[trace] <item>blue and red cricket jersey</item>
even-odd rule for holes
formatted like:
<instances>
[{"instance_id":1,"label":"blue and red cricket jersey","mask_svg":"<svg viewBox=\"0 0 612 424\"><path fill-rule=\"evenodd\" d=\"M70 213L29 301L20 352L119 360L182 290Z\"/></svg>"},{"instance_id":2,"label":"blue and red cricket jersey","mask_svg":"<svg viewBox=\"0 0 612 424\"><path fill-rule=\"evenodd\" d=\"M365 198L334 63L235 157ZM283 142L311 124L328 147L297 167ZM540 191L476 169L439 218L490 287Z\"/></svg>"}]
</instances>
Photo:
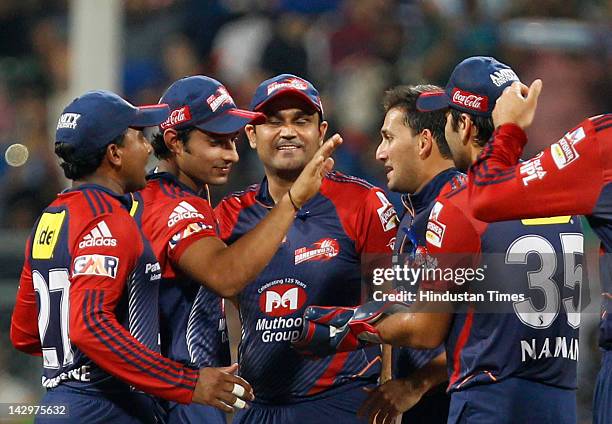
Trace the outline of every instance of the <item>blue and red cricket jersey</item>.
<instances>
[{"instance_id":1,"label":"blue and red cricket jersey","mask_svg":"<svg viewBox=\"0 0 612 424\"><path fill-rule=\"evenodd\" d=\"M519 127L509 124L499 127L481 155L470 169L470 200L475 216L486 221L497 221L523 217L530 218L568 214L579 214L586 215L590 225L601 240L604 253L601 263L602 276L610 275L612 244L612 113L586 119L550 147L526 162L518 163L527 139L525 134ZM600 346L606 350L612 350L612 278L602 278L602 318L600 326Z\"/></svg>"},{"instance_id":2,"label":"blue and red cricket jersey","mask_svg":"<svg viewBox=\"0 0 612 424\"><path fill-rule=\"evenodd\" d=\"M174 360L199 367L213 367L228 366L230 362L229 346L227 334L223 299L199 283L186 276L179 270L177 265L183 252L196 241L206 237L218 237L218 225L209 201L182 183L170 173L153 173L147 177L147 186L142 190L134 194L135 201L139 203L135 219L141 224L143 233L151 243L153 250L159 261L161 269L160 294L159 298L160 312L161 346L162 354Z\"/></svg>"},{"instance_id":3,"label":"blue and red cricket jersey","mask_svg":"<svg viewBox=\"0 0 612 424\"><path fill-rule=\"evenodd\" d=\"M583 236L579 219L570 216L544 220L529 220L507 221L489 224L475 219L471 214L467 188L467 184L442 192L433 206L427 226L426 236L428 253L439 260L438 266L444 267L457 261L463 266L479 267L483 269L484 280L475 279L469 283L468 293L482 295L484 300L459 302L446 342L447 358L450 379L449 392L460 391L477 385L495 383L511 377L529 380L564 389L576 389L576 368L578 357L578 328L580 320L579 296L582 277ZM488 291L518 296L522 294L523 298L500 300L495 293L493 299ZM454 291L463 290L453 282L447 287Z\"/></svg>"},{"instance_id":4,"label":"blue and red cricket jersey","mask_svg":"<svg viewBox=\"0 0 612 424\"><path fill-rule=\"evenodd\" d=\"M416 266L426 258L426 242L425 237L429 215L437 197L443 188L449 184L453 187L460 185L465 175L453 167L441 172L414 194L407 194L401 197L406 210L399 224L394 251L398 265ZM449 397L446 393L439 391L424 398L412 408L403 414L402 422L408 423L426 420L432 423L446 423L448 416ZM402 347L394 350L394 377L405 378L418 369L426 365L433 359L444 352L444 344L437 348L425 350ZM418 285L408 286L399 282L395 284L397 290L418 291Z\"/></svg>"},{"instance_id":5,"label":"blue and red cricket jersey","mask_svg":"<svg viewBox=\"0 0 612 424\"><path fill-rule=\"evenodd\" d=\"M190 402L198 376L198 371L163 357L159 352L158 286L160 277L158 262L135 222L128 213L129 201L105 188L90 183L61 193L43 212L37 221L27 243L25 260L12 319L11 340L17 349L36 355L42 355L43 363L42 385L47 388L71 388L83 393L104 393L129 396L133 387L159 397L185 403Z\"/></svg>"},{"instance_id":6,"label":"blue and red cricket jersey","mask_svg":"<svg viewBox=\"0 0 612 424\"><path fill-rule=\"evenodd\" d=\"M362 263L368 253L391 253L396 231L396 213L383 192L360 179L332 171L325 177L319 193L301 208L284 241L271 261L255 280L246 287L238 297L243 332L239 351L240 371L242 376L253 385L257 403L281 404L298 402L350 382L372 383L380 375L380 347L376 346L353 352L341 353L319 360L306 359L292 348L290 343L300 335L303 311L308 305L323 305L354 306L362 302ZM227 197L214 209L221 225L222 238L231 244L251 229L268 214L274 203L268 191L267 179L261 183Z\"/></svg>"}]
</instances>

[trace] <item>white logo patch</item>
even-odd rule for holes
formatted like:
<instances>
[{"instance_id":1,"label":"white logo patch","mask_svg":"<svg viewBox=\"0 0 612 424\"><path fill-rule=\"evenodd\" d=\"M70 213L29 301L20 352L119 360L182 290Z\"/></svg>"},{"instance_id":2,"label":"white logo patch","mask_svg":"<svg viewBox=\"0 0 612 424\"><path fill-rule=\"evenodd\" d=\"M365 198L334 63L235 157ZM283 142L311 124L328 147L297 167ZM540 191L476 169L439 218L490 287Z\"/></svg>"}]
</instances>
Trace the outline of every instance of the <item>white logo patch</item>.
<instances>
[{"instance_id":1,"label":"white logo patch","mask_svg":"<svg viewBox=\"0 0 612 424\"><path fill-rule=\"evenodd\" d=\"M513 70L509 69L503 69L497 71L490 75L492 82L498 87L499 87L506 83L510 81L519 81L518 77Z\"/></svg>"},{"instance_id":2,"label":"white logo patch","mask_svg":"<svg viewBox=\"0 0 612 424\"><path fill-rule=\"evenodd\" d=\"M207 102L212 111L216 112L218 108L227 103L228 104L234 105L234 102L232 98L226 88L222 86L218 88L218 90L212 95L207 98Z\"/></svg>"},{"instance_id":3,"label":"white logo patch","mask_svg":"<svg viewBox=\"0 0 612 424\"><path fill-rule=\"evenodd\" d=\"M168 227L171 227L181 220L185 219L196 218L204 219L204 216L195 209L192 205L185 201L181 201L174 209L171 214L168 220Z\"/></svg>"},{"instance_id":4,"label":"white logo patch","mask_svg":"<svg viewBox=\"0 0 612 424\"><path fill-rule=\"evenodd\" d=\"M275 82L268 85L267 90L267 96L274 92L280 89L296 89L301 91L305 91L308 87L306 82L298 78L290 78L283 81Z\"/></svg>"},{"instance_id":5,"label":"white logo patch","mask_svg":"<svg viewBox=\"0 0 612 424\"><path fill-rule=\"evenodd\" d=\"M73 276L82 275L94 275L113 278L116 278L119 262L119 257L94 254L92 255L85 255L79 256L74 260L73 269Z\"/></svg>"},{"instance_id":6,"label":"white logo patch","mask_svg":"<svg viewBox=\"0 0 612 424\"><path fill-rule=\"evenodd\" d=\"M446 226L438 220L439 215L443 207L443 204L437 201L430 214L429 219L427 226L427 230L425 235L428 242L435 246L440 248L442 244Z\"/></svg>"},{"instance_id":7,"label":"white logo patch","mask_svg":"<svg viewBox=\"0 0 612 424\"><path fill-rule=\"evenodd\" d=\"M377 213L381 222L384 232L388 231L396 227L397 223L397 215L392 205L383 193L379 192L375 192L380 201L382 205L377 209Z\"/></svg>"},{"instance_id":8,"label":"white logo patch","mask_svg":"<svg viewBox=\"0 0 612 424\"><path fill-rule=\"evenodd\" d=\"M117 246L117 240L114 238L105 221L101 221L87 234L79 244L79 248L90 247L98 247L102 246L113 247Z\"/></svg>"},{"instance_id":9,"label":"white logo patch","mask_svg":"<svg viewBox=\"0 0 612 424\"><path fill-rule=\"evenodd\" d=\"M77 125L77 123L78 119L82 116L80 114L72 113L65 113L60 116L57 126L57 129L69 128L70 129L75 129Z\"/></svg>"}]
</instances>

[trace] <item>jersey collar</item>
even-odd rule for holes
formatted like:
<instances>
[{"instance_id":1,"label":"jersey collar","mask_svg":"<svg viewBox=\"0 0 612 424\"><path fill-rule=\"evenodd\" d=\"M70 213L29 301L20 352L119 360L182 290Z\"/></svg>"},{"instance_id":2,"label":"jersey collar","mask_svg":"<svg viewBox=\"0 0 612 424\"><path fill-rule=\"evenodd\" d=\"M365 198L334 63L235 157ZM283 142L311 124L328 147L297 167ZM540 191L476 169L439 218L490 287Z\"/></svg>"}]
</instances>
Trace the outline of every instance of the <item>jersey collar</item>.
<instances>
[{"instance_id":1,"label":"jersey collar","mask_svg":"<svg viewBox=\"0 0 612 424\"><path fill-rule=\"evenodd\" d=\"M208 188L207 184L199 193L180 181L174 174L167 172L156 172L156 168L146 176L147 181L156 180L163 180L173 185L178 186L182 190L194 195L205 199L210 202L210 197Z\"/></svg>"},{"instance_id":2,"label":"jersey collar","mask_svg":"<svg viewBox=\"0 0 612 424\"><path fill-rule=\"evenodd\" d=\"M405 204L411 204L414 209L414 212L417 214L425 210L438 195L443 187L455 176L462 173L455 168L450 168L443 171L438 174L431 180L418 192L414 194L404 194L402 199Z\"/></svg>"},{"instance_id":3,"label":"jersey collar","mask_svg":"<svg viewBox=\"0 0 612 424\"><path fill-rule=\"evenodd\" d=\"M268 208L273 208L275 205L274 199L272 197L269 192L269 188L268 181L266 176L264 176L260 184L258 192L256 195L255 199L264 206Z\"/></svg>"},{"instance_id":4,"label":"jersey collar","mask_svg":"<svg viewBox=\"0 0 612 424\"><path fill-rule=\"evenodd\" d=\"M97 184L91 183L86 183L80 185L76 187L71 187L66 189L61 192L61 194L67 194L80 191L89 190L94 190L103 192L119 201L125 208L129 211L131 207L132 201L131 195L129 193L125 194L119 194L106 187Z\"/></svg>"}]
</instances>

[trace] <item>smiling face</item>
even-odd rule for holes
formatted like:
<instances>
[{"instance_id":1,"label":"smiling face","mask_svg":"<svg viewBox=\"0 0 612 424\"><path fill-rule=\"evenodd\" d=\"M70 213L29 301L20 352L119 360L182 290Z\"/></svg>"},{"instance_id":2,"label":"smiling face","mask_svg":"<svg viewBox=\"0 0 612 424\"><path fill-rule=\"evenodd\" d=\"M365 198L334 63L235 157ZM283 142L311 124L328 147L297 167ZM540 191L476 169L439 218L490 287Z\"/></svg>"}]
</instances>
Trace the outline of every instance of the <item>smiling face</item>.
<instances>
[{"instance_id":1,"label":"smiling face","mask_svg":"<svg viewBox=\"0 0 612 424\"><path fill-rule=\"evenodd\" d=\"M251 147L255 148L259 157L268 173L272 173L289 180L295 180L306 165L312 158L323 141L327 128L327 122L321 122L318 112L305 100L292 96L282 96L268 102L263 111L268 119L265 123L257 126L247 125L246 131Z\"/></svg>"},{"instance_id":2,"label":"smiling face","mask_svg":"<svg viewBox=\"0 0 612 424\"><path fill-rule=\"evenodd\" d=\"M396 192L409 193L415 193L422 184L422 171L423 161L419 159L419 153L418 146L419 134L414 135L412 129L407 126L403 110L396 107L389 110L386 115L381 131L382 139L377 149L376 158L384 164L389 189Z\"/></svg>"},{"instance_id":3,"label":"smiling face","mask_svg":"<svg viewBox=\"0 0 612 424\"><path fill-rule=\"evenodd\" d=\"M238 161L239 157L236 149L235 142L237 134L221 135L215 135L206 133L198 129L195 129L189 133L188 141L184 144L180 153L176 155L176 159L180 174L193 182L195 186L200 187L205 184L220 185L227 183L232 165Z\"/></svg>"}]
</instances>

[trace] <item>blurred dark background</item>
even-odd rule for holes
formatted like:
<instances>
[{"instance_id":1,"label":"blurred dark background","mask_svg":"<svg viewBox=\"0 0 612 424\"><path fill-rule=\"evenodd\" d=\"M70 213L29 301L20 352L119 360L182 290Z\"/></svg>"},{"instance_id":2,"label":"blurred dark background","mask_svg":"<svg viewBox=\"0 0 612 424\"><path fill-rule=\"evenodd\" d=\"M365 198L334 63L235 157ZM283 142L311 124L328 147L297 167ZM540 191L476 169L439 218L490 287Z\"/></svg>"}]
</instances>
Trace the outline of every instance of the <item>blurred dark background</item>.
<instances>
[{"instance_id":1,"label":"blurred dark background","mask_svg":"<svg viewBox=\"0 0 612 424\"><path fill-rule=\"evenodd\" d=\"M320 91L331 133L339 131L346 140L335 156L337 169L385 187L382 168L373 158L383 117L381 103L382 92L397 84L435 83L443 86L455 64L470 55L491 55L512 66L525 84L541 77L545 83L535 123L530 130L529 156L555 141L584 117L612 110L612 1L608 0L344 0L119 0L121 34L119 43L117 87L111 87L136 104L156 103L166 87L180 76L206 74L223 81L240 107L247 107L257 84L277 73L293 73L312 81ZM22 260L23 240L38 214L66 185L52 150L55 125L62 108L75 96L71 63L74 57L70 9L80 0L1 0L0 13L0 154L12 143L22 143L29 149L29 159L23 166L13 167L0 157L0 332L0 402L35 399L40 395L38 359L31 360L13 350L7 338L10 315ZM264 172L247 143L239 143L240 163L235 167L228 186L213 188L214 203L228 192L259 181ZM580 366L586 370L581 410L587 422L593 371L599 366L593 358ZM582 334L586 358L597 349L589 325ZM90 46L92 58L103 53ZM97 7L106 8L107 1L97 0Z\"/></svg>"}]
</instances>

